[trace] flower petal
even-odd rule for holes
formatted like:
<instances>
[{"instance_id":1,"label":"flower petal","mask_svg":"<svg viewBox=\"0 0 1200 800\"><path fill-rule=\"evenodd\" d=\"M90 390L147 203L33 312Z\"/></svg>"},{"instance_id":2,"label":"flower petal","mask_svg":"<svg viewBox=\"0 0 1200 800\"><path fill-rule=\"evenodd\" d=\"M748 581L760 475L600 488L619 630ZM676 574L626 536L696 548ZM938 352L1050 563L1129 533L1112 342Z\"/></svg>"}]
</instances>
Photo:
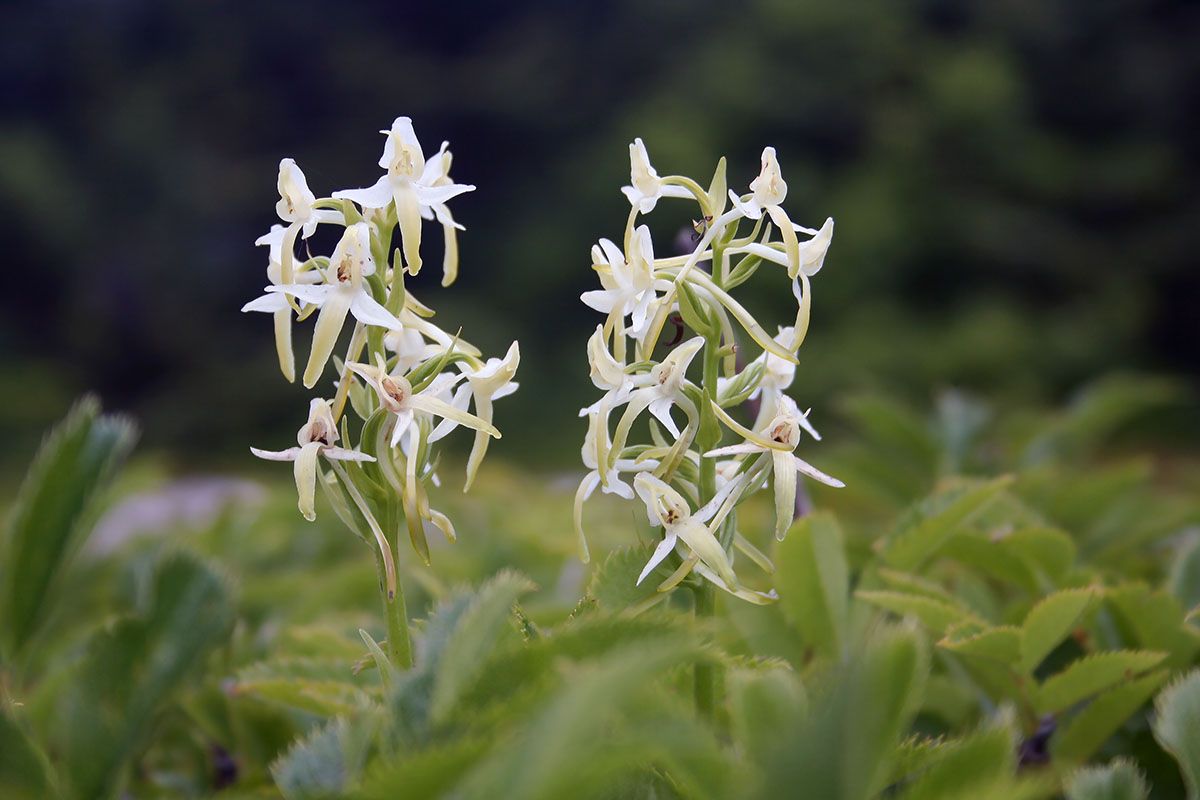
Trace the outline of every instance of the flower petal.
<instances>
[{"instance_id":1,"label":"flower petal","mask_svg":"<svg viewBox=\"0 0 1200 800\"><path fill-rule=\"evenodd\" d=\"M315 520L315 491L318 463L318 454L323 445L319 442L312 442L300 448L295 460L294 475L298 491L298 507L305 519L311 522Z\"/></svg>"},{"instance_id":2,"label":"flower petal","mask_svg":"<svg viewBox=\"0 0 1200 800\"><path fill-rule=\"evenodd\" d=\"M328 293L325 300L321 305L320 311L314 331L310 356L303 377L305 388L313 388L318 381L335 346L350 308L353 298L353 291L333 291Z\"/></svg>"},{"instance_id":3,"label":"flower petal","mask_svg":"<svg viewBox=\"0 0 1200 800\"><path fill-rule=\"evenodd\" d=\"M350 307L350 311L357 320L365 324L381 327L391 330L402 331L404 325L383 306L376 301L364 290L359 290L354 294Z\"/></svg>"},{"instance_id":4,"label":"flower petal","mask_svg":"<svg viewBox=\"0 0 1200 800\"><path fill-rule=\"evenodd\" d=\"M673 533L668 532L655 549L651 557L639 575L635 585L640 585L649 574L674 550L678 537Z\"/></svg>"},{"instance_id":5,"label":"flower petal","mask_svg":"<svg viewBox=\"0 0 1200 800\"><path fill-rule=\"evenodd\" d=\"M348 199L358 204L364 208L373 209L379 209L386 208L393 200L392 184L387 175L383 175L376 183L369 187L357 189L342 190L333 193L332 197L336 199Z\"/></svg>"}]
</instances>

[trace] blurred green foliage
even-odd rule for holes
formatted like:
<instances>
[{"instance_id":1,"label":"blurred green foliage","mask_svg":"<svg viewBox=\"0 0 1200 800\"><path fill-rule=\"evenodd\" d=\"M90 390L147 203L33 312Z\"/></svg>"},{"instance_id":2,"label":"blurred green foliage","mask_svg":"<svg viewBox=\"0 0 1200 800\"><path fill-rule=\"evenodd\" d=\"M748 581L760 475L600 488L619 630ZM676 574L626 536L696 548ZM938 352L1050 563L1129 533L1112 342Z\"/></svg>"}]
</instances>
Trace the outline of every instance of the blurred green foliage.
<instances>
[{"instance_id":1,"label":"blurred green foliage","mask_svg":"<svg viewBox=\"0 0 1200 800\"><path fill-rule=\"evenodd\" d=\"M496 352L518 337L525 355L519 378L540 402L506 407L504 453L546 464L570 463L575 448L540 445L582 437L574 412L588 395L582 345L594 322L577 297L593 284L587 248L625 215L626 143L641 135L661 171L706 175L719 155L729 155L731 188L749 181L763 144L778 147L794 217L811 225L833 215L838 225L804 362L804 401L817 404L843 389L883 388L924 405L933 386L960 385L1003 400L1058 400L1081 381L1118 367L1194 373L1200 355L1195 306L1198 190L1195 42L1200 13L1190 2L1009 2L756 0L733 7L713 1L458 4L362 3L349 12L333 4L152 3L124 0L112 3L17 3L0 10L0 81L6 86L0 135L0 236L24 279L0 300L0 433L27 446L85 388L138 415L150 447L179 446L197 458L233 454L294 429L304 417L302 394L276 380L266 321L236 310L261 290L266 256L251 244L272 223L279 156L296 157L318 192L332 191L327 175L374 176L380 128L399 113L413 116L423 137L453 144L456 176L480 187L455 209L464 225L461 281L436 299L443 325ZM764 294L750 300L769 325L789 299Z\"/></svg>"},{"instance_id":2,"label":"blurred green foliage","mask_svg":"<svg viewBox=\"0 0 1200 800\"><path fill-rule=\"evenodd\" d=\"M872 394L843 403L843 421L859 433L821 460L848 480L843 490L813 485L813 511L775 544L770 501L757 497L737 509L741 532L773 553L779 604L755 607L723 596L715 619L696 621L687 591L660 595L634 583L652 543L651 532L626 506L597 499L590 570L576 561L569 512L573 481L557 485L514 468L484 470L474 494L438 497L460 529L457 543L430 540L432 566L410 558L400 568L415 626L416 665L406 672L386 661L370 547L341 527L324 504L314 525L296 515L294 489L283 479L266 495L226 498L147 527L139 497L171 503L153 462L127 472L90 541L50 549L53 603L21 648L7 643L0 664L0 784L16 797L219 797L754 798L781 795L856 800L863 798L1171 798L1195 789L1200 630L1196 623L1200 464L1193 456L1150 460L1131 452L1126 432L1178 401L1170 382L1115 378L1089 387L1073 404L1051 413L1001 413L967 394L946 395L928 415ZM127 427L86 402L46 441L4 534L0 586L10 598L43 592L19 567L36 500L50 490L71 498L100 483L109 462L64 444ZM716 716L701 718L690 701L697 662L720 673ZM0 628L8 633L26 605L8 602Z\"/></svg>"}]
</instances>

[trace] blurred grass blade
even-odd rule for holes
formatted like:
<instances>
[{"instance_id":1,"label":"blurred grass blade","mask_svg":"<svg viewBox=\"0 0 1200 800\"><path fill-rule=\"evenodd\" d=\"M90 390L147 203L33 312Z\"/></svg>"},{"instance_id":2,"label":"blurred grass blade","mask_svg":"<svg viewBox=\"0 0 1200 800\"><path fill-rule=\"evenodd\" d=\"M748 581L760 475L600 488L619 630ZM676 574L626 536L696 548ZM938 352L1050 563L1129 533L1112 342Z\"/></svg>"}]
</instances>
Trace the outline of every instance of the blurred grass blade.
<instances>
[{"instance_id":1,"label":"blurred grass blade","mask_svg":"<svg viewBox=\"0 0 1200 800\"><path fill-rule=\"evenodd\" d=\"M153 720L189 671L200 666L208 654L229 635L235 616L225 578L194 556L175 554L164 557L155 569L150 600L143 613L130 615L92 636L60 717L65 727L64 757L77 794L82 797L108 797L114 792L124 765L147 740Z\"/></svg>"},{"instance_id":2,"label":"blurred grass blade","mask_svg":"<svg viewBox=\"0 0 1200 800\"><path fill-rule=\"evenodd\" d=\"M56 787L52 768L45 754L28 736L26 732L11 715L8 709L0 705L0 787L4 797L13 800L51 800L60 796Z\"/></svg>"},{"instance_id":3,"label":"blurred grass blade","mask_svg":"<svg viewBox=\"0 0 1200 800\"><path fill-rule=\"evenodd\" d=\"M1169 687L1156 700L1156 715L1152 726L1156 740L1178 761L1188 787L1188 799L1195 800L1200 796L1200 672L1195 670Z\"/></svg>"},{"instance_id":4,"label":"blurred grass blade","mask_svg":"<svg viewBox=\"0 0 1200 800\"><path fill-rule=\"evenodd\" d=\"M1067 800L1146 800L1149 794L1149 787L1134 763L1124 759L1118 759L1107 765L1082 768L1073 773L1067 780L1064 787L1064 793Z\"/></svg>"},{"instance_id":5,"label":"blurred grass blade","mask_svg":"<svg viewBox=\"0 0 1200 800\"><path fill-rule=\"evenodd\" d=\"M98 400L89 396L82 399L44 441L25 478L16 502L2 552L5 577L0 588L0 643L12 659L28 644L44 621L54 583L83 538L82 532L94 509L96 500L131 449L136 439L135 425L124 417L101 415Z\"/></svg>"}]
</instances>

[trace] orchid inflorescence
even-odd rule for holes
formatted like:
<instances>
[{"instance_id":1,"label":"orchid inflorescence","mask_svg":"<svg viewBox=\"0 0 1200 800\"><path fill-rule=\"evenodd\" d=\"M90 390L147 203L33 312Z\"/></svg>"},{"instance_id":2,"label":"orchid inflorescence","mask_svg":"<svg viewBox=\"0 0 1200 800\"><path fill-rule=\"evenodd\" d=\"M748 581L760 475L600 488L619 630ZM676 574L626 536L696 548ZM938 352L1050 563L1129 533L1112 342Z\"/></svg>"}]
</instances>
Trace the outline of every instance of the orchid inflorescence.
<instances>
[{"instance_id":1,"label":"orchid inflorescence","mask_svg":"<svg viewBox=\"0 0 1200 800\"><path fill-rule=\"evenodd\" d=\"M733 569L735 550L770 572L770 561L737 530L736 506L769 483L774 493L777 538L782 539L793 519L799 474L837 488L843 484L794 455L802 432L821 438L785 391L793 381L797 354L808 328L811 299L810 278L821 269L832 237L832 218L818 230L795 225L781 206L788 192L772 147L763 150L760 172L745 196L726 191L725 160L721 159L707 191L686 176L660 177L650 163L645 146L639 138L630 145L631 185L622 188L631 205L622 247L605 238L592 248L592 263L603 289L582 293L583 303L607 315L587 343L591 379L604 396L579 413L589 419L582 457L589 471L576 492L574 518L582 559L589 560L582 524L583 504L595 489L644 502L650 525L663 528L663 536L638 579L638 584L669 558L676 569L658 588L667 591L694 574L743 599L759 603L774 601L776 595L742 587ZM730 293L767 263L783 268L798 304L795 320L772 337ZM637 222L663 198L686 198L698 203L697 244L689 255L656 258L649 226ZM655 361L663 329L670 318L695 333ZM739 370L738 336L743 331L763 352ZM650 443L633 443L629 434L644 411L650 412ZM751 424L740 424L731 412L746 401L757 401L758 409ZM737 435L738 443L720 447L726 429ZM696 383L686 375L698 359L700 378ZM622 476L632 474L632 487ZM620 410L614 429L611 417Z\"/></svg>"},{"instance_id":2,"label":"orchid inflorescence","mask_svg":"<svg viewBox=\"0 0 1200 800\"><path fill-rule=\"evenodd\" d=\"M483 359L478 348L432 323L433 312L405 288L405 276L420 272L422 220L436 220L444 231L443 287L453 283L458 269L457 231L464 229L453 218L445 202L476 187L454 182L449 176L452 157L446 143L427 160L408 117L398 117L384 134L387 138L379 164L386 172L371 188L334 191L330 197L316 198L296 162L284 158L279 165L277 212L282 221L256 242L269 247L268 287L242 310L272 313L280 368L287 380L295 381L292 324L316 314L311 347L302 380L310 390L321 382L349 316L353 327L344 359L332 358L337 372L332 399L314 398L296 447L281 451L251 450L262 459L293 461L301 514L313 521L316 485L320 485L341 519L367 541L377 545L389 599L397 589L392 540L403 516L413 548L427 563L430 556L423 525L427 520L452 541L456 533L448 517L430 506L426 484L437 484L438 442L459 425L474 429L475 440L466 468L466 489L471 485L491 438L501 436L492 422L492 401L515 391L519 349L514 341L504 359ZM297 257L297 239L308 240L321 224L344 228L332 255ZM392 239L398 226L402 245L393 251ZM351 426L347 407L362 420ZM356 432L358 447L335 444L348 442ZM322 456L331 470L321 468Z\"/></svg>"}]
</instances>

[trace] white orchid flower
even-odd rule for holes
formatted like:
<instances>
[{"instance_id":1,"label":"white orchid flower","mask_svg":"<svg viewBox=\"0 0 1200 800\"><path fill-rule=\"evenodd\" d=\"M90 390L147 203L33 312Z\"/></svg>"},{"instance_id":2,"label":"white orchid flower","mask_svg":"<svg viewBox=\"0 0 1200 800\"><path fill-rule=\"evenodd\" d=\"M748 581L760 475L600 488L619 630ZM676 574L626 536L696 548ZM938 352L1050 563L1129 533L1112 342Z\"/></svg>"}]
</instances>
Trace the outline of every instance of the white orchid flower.
<instances>
[{"instance_id":1,"label":"white orchid flower","mask_svg":"<svg viewBox=\"0 0 1200 800\"><path fill-rule=\"evenodd\" d=\"M481 420L490 425L493 418L492 401L512 394L519 388L519 384L512 380L520 363L519 343L514 340L503 359L491 358L479 369L474 369L461 361L458 366L463 371L474 402L475 414ZM472 449L467 464L464 492L470 488L487 449L490 437L483 430L477 429Z\"/></svg>"},{"instance_id":2,"label":"white orchid flower","mask_svg":"<svg viewBox=\"0 0 1200 800\"><path fill-rule=\"evenodd\" d=\"M406 373L419 364L443 352L444 348L426 341L425 337L415 328L406 325L403 330L389 331L384 338L384 346L396 355L395 372Z\"/></svg>"},{"instance_id":3,"label":"white orchid flower","mask_svg":"<svg viewBox=\"0 0 1200 800\"><path fill-rule=\"evenodd\" d=\"M292 308L285 295L267 293L245 304L241 310L245 312L264 312L273 314L276 348L282 374L290 382L294 382L295 376L294 356L292 344ZM257 239L255 245L269 245L269 258L267 272L268 279L272 285L282 284L282 249L287 230L284 226L275 224L270 231ZM304 282L319 280L319 273L307 272L293 277L295 282Z\"/></svg>"},{"instance_id":4,"label":"white orchid flower","mask_svg":"<svg viewBox=\"0 0 1200 800\"><path fill-rule=\"evenodd\" d=\"M750 184L751 193L746 199L740 198L731 190L729 195L735 209L747 218L760 219L765 211L779 228L783 238L790 279L795 278L801 267L796 228L782 207L787 193L787 185L782 176L774 147L766 147L762 152L760 174Z\"/></svg>"},{"instance_id":5,"label":"white orchid flower","mask_svg":"<svg viewBox=\"0 0 1200 800\"><path fill-rule=\"evenodd\" d=\"M653 210L658 200L663 197L692 198L692 193L682 186L664 184L651 164L644 144L641 138L636 138L629 146L631 169L631 186L622 187L622 191L640 214L647 214Z\"/></svg>"},{"instance_id":6,"label":"white orchid flower","mask_svg":"<svg viewBox=\"0 0 1200 800\"><path fill-rule=\"evenodd\" d=\"M639 576L637 583L641 583L675 548L681 540L691 551L689 569L699 561L719 576L719 580L714 582L731 592L736 592L739 587L729 558L706 522L712 521L713 526L718 526L733 505L725 502L743 485L744 481L731 481L724 485L703 508L693 512L685 498L661 479L644 472L635 476L634 485L636 492L646 505L648 519L651 525L664 527L664 536Z\"/></svg>"},{"instance_id":7,"label":"white orchid flower","mask_svg":"<svg viewBox=\"0 0 1200 800\"><path fill-rule=\"evenodd\" d=\"M824 473L798 457L793 452L799 442L801 428L820 441L820 437L807 418L807 413L801 414L791 398L783 394L779 400L778 413L761 432L750 431L739 424L714 403L713 408L719 418L744 437L746 441L740 444L715 449L703 454L708 457L771 453L776 511L776 538L782 541L794 517L795 501L798 473L838 489L846 486L843 482Z\"/></svg>"},{"instance_id":8,"label":"white orchid flower","mask_svg":"<svg viewBox=\"0 0 1200 800\"><path fill-rule=\"evenodd\" d=\"M391 445L395 447L412 424L415 414L422 411L447 419L500 439L500 432L488 422L455 407L451 403L433 396L428 389L419 393L414 392L411 383L403 376L389 374L382 356L377 354L376 365L348 362L347 368L360 376L374 389L382 405L397 418L392 434ZM444 389L439 386L434 392Z\"/></svg>"},{"instance_id":9,"label":"white orchid flower","mask_svg":"<svg viewBox=\"0 0 1200 800\"><path fill-rule=\"evenodd\" d=\"M266 287L266 292L282 292L320 308L309 359L303 377L305 388L312 388L321 376L348 314L353 315L360 323L402 331L403 323L371 297L363 278L374 273L376 266L370 251L370 227L365 223L357 223L346 228L332 256L323 284L315 285L293 283Z\"/></svg>"},{"instance_id":10,"label":"white orchid flower","mask_svg":"<svg viewBox=\"0 0 1200 800\"><path fill-rule=\"evenodd\" d=\"M766 260L789 267L789 276L794 278L801 273L810 277L818 273L822 267L832 239L834 224L833 218L828 218L819 230L794 226L794 230L812 235L811 239L797 244L799 265L798 272L791 270L790 256L782 250L760 242L753 242L744 246L728 249L730 254L745 254L756 255Z\"/></svg>"},{"instance_id":11,"label":"white orchid flower","mask_svg":"<svg viewBox=\"0 0 1200 800\"><path fill-rule=\"evenodd\" d=\"M280 199L276 205L277 215L284 221L290 223L281 242L280 260L282 276L280 283L291 283L294 257L292 251L298 232L306 239L313 234L319 223L342 223L345 219L340 212L330 209L313 209L316 198L308 186L304 174L292 158L285 158L280 161L277 183Z\"/></svg>"},{"instance_id":12,"label":"white orchid flower","mask_svg":"<svg viewBox=\"0 0 1200 800\"><path fill-rule=\"evenodd\" d=\"M311 401L308 421L300 429L297 436L298 446L281 451L268 451L252 447L251 452L256 456L266 460L295 462L294 473L298 491L298 506L303 516L309 521L315 520L315 492L319 454L333 460L372 462L376 459L366 453L334 446L339 437L329 402L325 400L315 398Z\"/></svg>"},{"instance_id":13,"label":"white orchid flower","mask_svg":"<svg viewBox=\"0 0 1200 800\"><path fill-rule=\"evenodd\" d=\"M592 248L593 268L597 270L603 289L585 292L580 296L583 303L596 310L609 315L605 328L612 329L617 337L630 335L639 340L646 334L650 320L649 308L656 297L656 291L669 291L673 288L672 281L654 278L654 256L650 233L647 226L641 225L632 233L627 258L611 240L603 239ZM630 327L625 325L626 316L631 319Z\"/></svg>"},{"instance_id":14,"label":"white orchid flower","mask_svg":"<svg viewBox=\"0 0 1200 800\"><path fill-rule=\"evenodd\" d=\"M404 256L410 274L417 275L422 265L420 254L421 224L422 212L438 213L437 206L458 195L475 189L474 185L439 183L448 169L444 147L437 157L426 161L409 117L396 117L390 130L381 130L388 138L378 165L388 171L372 187L334 192L333 197L349 199L365 208L379 209L394 201L402 236Z\"/></svg>"},{"instance_id":15,"label":"white orchid flower","mask_svg":"<svg viewBox=\"0 0 1200 800\"><path fill-rule=\"evenodd\" d=\"M632 499L634 495L632 488L620 478L620 473L652 470L658 467L659 461L652 459L637 461L630 459L616 459L610 463L609 456L612 445L608 429L609 416L612 409L612 395L606 394L595 404L582 412L581 416L588 416L588 431L581 449L582 462L589 470L578 487L574 502L574 524L579 546L581 560L585 563L591 560L582 523L583 505L600 485L605 493L614 494L626 499Z\"/></svg>"},{"instance_id":16,"label":"white orchid flower","mask_svg":"<svg viewBox=\"0 0 1200 800\"><path fill-rule=\"evenodd\" d=\"M437 202L421 206L421 217L427 220L435 219L443 226L444 242L443 275L441 286L446 287L452 284L457 277L458 263L458 254L457 231L466 230L464 226L456 222L444 202ZM443 141L441 149L428 163L426 171L431 173L432 186L442 186L453 185L453 180L448 176L452 161L452 155L448 149L448 142Z\"/></svg>"},{"instance_id":17,"label":"white orchid flower","mask_svg":"<svg viewBox=\"0 0 1200 800\"><path fill-rule=\"evenodd\" d=\"M781 358L772 352L764 350L753 363L763 363L762 377L756 389L749 395L750 399L761 398L759 411L755 427L772 418L778 413L781 398L794 381L796 365ZM792 350L795 339L795 328L791 326L780 326L774 340L786 349Z\"/></svg>"},{"instance_id":18,"label":"white orchid flower","mask_svg":"<svg viewBox=\"0 0 1200 800\"><path fill-rule=\"evenodd\" d=\"M648 373L637 376L628 376L627 382L633 389L629 392L623 387L614 391L614 397L624 396L627 407L618 424L615 435L615 446L617 453L622 450L633 422L647 408L678 440L681 434L670 413L672 406L680 405L693 417L696 411L692 403L682 392L687 369L704 344L704 337L695 337L679 345Z\"/></svg>"}]
</instances>

